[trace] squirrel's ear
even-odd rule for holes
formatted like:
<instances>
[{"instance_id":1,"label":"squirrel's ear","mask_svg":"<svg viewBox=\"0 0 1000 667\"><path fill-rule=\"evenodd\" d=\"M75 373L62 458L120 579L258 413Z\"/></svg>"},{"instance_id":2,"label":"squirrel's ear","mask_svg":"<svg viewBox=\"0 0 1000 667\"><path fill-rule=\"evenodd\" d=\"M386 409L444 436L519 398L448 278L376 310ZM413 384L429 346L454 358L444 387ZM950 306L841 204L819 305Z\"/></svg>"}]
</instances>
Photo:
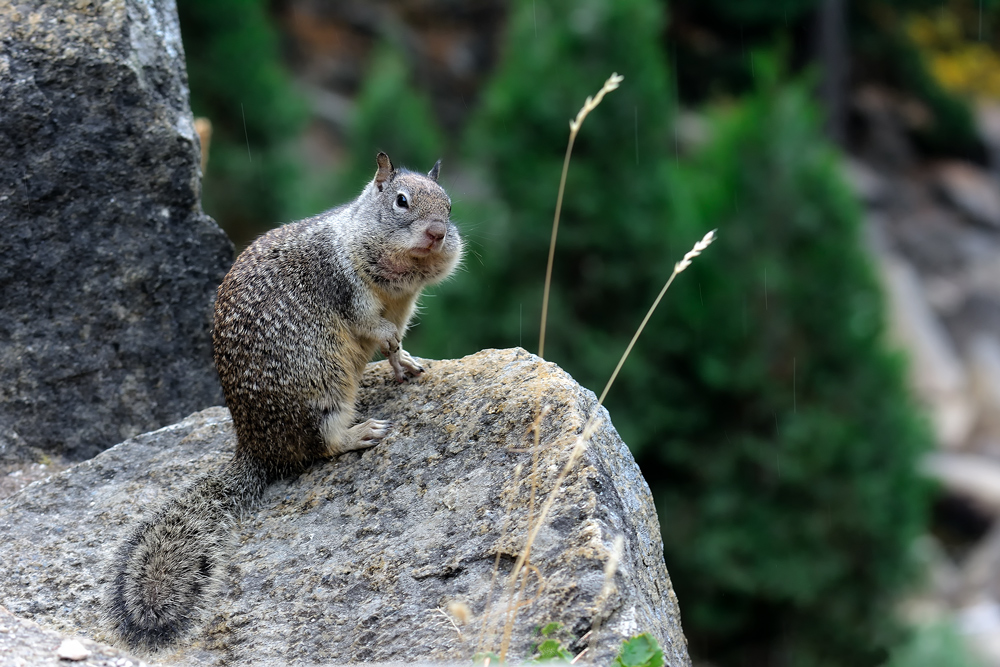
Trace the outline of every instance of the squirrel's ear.
<instances>
[{"instance_id":1,"label":"squirrel's ear","mask_svg":"<svg viewBox=\"0 0 1000 667\"><path fill-rule=\"evenodd\" d=\"M431 169L427 174L430 178L436 182L438 181L441 163L441 159L438 159Z\"/></svg>"},{"instance_id":2,"label":"squirrel's ear","mask_svg":"<svg viewBox=\"0 0 1000 667\"><path fill-rule=\"evenodd\" d=\"M388 155L384 152L379 152L376 157L378 168L374 180L377 190L381 192L385 183L389 180L394 170L393 166Z\"/></svg>"}]
</instances>

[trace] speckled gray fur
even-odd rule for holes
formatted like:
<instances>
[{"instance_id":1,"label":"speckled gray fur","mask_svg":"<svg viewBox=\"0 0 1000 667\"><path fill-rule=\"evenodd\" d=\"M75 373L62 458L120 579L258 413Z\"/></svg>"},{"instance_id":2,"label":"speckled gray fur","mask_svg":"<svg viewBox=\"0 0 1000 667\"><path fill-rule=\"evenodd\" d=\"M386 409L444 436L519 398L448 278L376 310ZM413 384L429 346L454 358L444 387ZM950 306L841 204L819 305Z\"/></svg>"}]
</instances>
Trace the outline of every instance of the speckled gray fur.
<instances>
[{"instance_id":1,"label":"speckled gray fur","mask_svg":"<svg viewBox=\"0 0 1000 667\"><path fill-rule=\"evenodd\" d=\"M224 468L208 473L131 530L111 561L105 607L108 623L123 644L133 649L159 649L181 640L200 623L214 601L231 548L233 529L269 484L332 456L377 445L391 427L390 421L364 417L356 424L355 398L364 368L377 348L387 357L398 382L425 372L400 345L422 288L447 278L461 257L462 241L449 217L451 201L436 180L440 161L427 176L394 168L386 153L378 153L375 178L353 202L310 219L280 227L264 235L240 255L219 288L213 334L215 362L239 441L234 457Z\"/></svg>"}]
</instances>

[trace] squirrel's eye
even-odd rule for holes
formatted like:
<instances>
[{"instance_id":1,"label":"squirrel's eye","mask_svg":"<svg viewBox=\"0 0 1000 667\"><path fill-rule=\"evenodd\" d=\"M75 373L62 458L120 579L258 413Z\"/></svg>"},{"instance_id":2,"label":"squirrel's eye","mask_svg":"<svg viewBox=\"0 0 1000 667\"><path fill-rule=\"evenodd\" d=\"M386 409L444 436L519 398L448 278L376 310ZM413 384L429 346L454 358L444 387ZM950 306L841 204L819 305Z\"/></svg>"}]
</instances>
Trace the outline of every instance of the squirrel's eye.
<instances>
[{"instance_id":1,"label":"squirrel's eye","mask_svg":"<svg viewBox=\"0 0 1000 667\"><path fill-rule=\"evenodd\" d=\"M409 206L407 197L402 193L398 193L396 200L396 205L402 208L408 208Z\"/></svg>"}]
</instances>

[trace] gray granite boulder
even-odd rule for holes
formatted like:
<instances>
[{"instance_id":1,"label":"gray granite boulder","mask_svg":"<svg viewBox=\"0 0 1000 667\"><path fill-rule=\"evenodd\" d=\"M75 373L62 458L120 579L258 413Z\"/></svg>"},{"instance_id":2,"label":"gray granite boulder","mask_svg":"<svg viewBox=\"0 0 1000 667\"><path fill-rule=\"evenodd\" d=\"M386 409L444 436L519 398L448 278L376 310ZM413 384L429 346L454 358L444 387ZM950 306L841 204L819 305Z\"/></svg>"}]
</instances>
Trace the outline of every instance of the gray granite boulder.
<instances>
[{"instance_id":1,"label":"gray granite boulder","mask_svg":"<svg viewBox=\"0 0 1000 667\"><path fill-rule=\"evenodd\" d=\"M499 651L509 604L502 587L555 483L597 401L558 367L519 349L486 351L455 361L423 361L428 371L419 381L397 385L386 363L369 364L360 394L359 415L393 420L394 430L377 447L318 464L301 476L270 486L257 510L242 523L223 591L201 629L153 659L169 665L268 665L468 659L479 650ZM594 641L584 659L608 665L625 637L645 631L658 638L670 667L690 665L676 600L663 560L660 530L650 493L631 455L602 408L603 421L560 486L531 551L525 592L511 624L509 660L529 657L538 626L560 622L565 645L576 655ZM0 505L0 559L9 575L0 578L0 597L11 612L56 629L110 641L98 615L105 566L116 544L142 515L230 456L235 438L227 410L213 407L166 428L129 440L46 480L32 484ZM617 537L623 538L621 557L610 579L605 571ZM545 405L550 407L541 422L537 461L533 452L532 426Z\"/></svg>"},{"instance_id":2,"label":"gray granite boulder","mask_svg":"<svg viewBox=\"0 0 1000 667\"><path fill-rule=\"evenodd\" d=\"M233 260L232 244L200 207L199 147L189 107L185 65L175 6L172 0L107 0L99 2L0 1L0 259L0 429L14 431L28 446L78 459L89 457L125 438L173 422L196 409L223 402L211 356L210 329L215 290Z\"/></svg>"}]
</instances>

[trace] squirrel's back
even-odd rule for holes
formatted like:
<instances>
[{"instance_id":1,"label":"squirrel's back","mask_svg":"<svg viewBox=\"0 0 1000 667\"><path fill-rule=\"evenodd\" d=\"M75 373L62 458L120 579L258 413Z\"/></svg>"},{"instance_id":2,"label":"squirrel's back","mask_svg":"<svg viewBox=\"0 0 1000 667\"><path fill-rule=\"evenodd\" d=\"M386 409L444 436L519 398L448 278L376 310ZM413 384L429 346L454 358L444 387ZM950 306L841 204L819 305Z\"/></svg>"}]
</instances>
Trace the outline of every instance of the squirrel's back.
<instances>
[{"instance_id":1,"label":"squirrel's back","mask_svg":"<svg viewBox=\"0 0 1000 667\"><path fill-rule=\"evenodd\" d=\"M325 414L353 410L356 388L365 365L375 350L375 342L363 343L350 334L350 322L363 287L353 272L344 247L338 241L335 228L342 207L316 217L274 229L256 241L238 258L218 290L213 335L215 362L237 433L239 452L259 462L273 479L298 472L326 455L327 446L319 430Z\"/></svg>"}]
</instances>

